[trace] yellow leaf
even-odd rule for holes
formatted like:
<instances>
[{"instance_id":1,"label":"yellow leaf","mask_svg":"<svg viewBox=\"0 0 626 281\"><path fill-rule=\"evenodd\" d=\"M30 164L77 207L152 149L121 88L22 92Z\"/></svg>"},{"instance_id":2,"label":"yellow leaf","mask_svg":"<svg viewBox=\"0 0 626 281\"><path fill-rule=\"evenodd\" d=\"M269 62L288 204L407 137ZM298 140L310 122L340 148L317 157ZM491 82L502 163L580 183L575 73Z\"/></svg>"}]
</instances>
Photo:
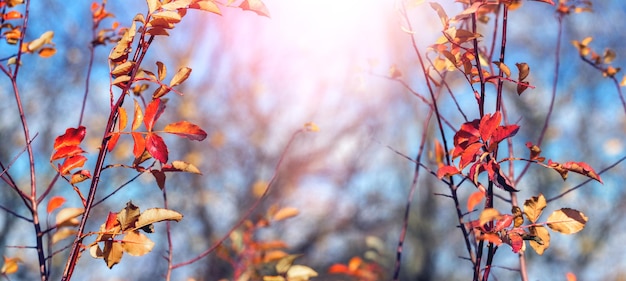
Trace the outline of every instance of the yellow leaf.
<instances>
[{"instance_id":1,"label":"yellow leaf","mask_svg":"<svg viewBox=\"0 0 626 281\"><path fill-rule=\"evenodd\" d=\"M51 41L54 35L54 31L48 31L44 33L39 37L28 44L28 51L33 52L43 47L44 45L53 43Z\"/></svg>"},{"instance_id":2,"label":"yellow leaf","mask_svg":"<svg viewBox=\"0 0 626 281\"><path fill-rule=\"evenodd\" d=\"M124 75L117 77L113 80L112 85L116 85L120 86L120 84L130 81L131 77L128 75Z\"/></svg>"},{"instance_id":3,"label":"yellow leaf","mask_svg":"<svg viewBox=\"0 0 626 281\"><path fill-rule=\"evenodd\" d=\"M530 222L535 223L541 214L544 208L546 207L547 203L545 198L542 193L538 195L540 196L536 196L529 199L525 201L524 205L524 209L523 211L527 218Z\"/></svg>"},{"instance_id":4,"label":"yellow leaf","mask_svg":"<svg viewBox=\"0 0 626 281\"><path fill-rule=\"evenodd\" d=\"M58 242L74 235L78 232L77 231L73 229L67 228L61 228L53 234L51 243L54 244Z\"/></svg>"},{"instance_id":5,"label":"yellow leaf","mask_svg":"<svg viewBox=\"0 0 626 281\"><path fill-rule=\"evenodd\" d=\"M548 226L553 230L565 234L572 234L578 232L584 228L586 223L589 219L581 212L573 209L567 208L562 208L562 209L554 211L548 218L546 222Z\"/></svg>"},{"instance_id":6,"label":"yellow leaf","mask_svg":"<svg viewBox=\"0 0 626 281\"><path fill-rule=\"evenodd\" d=\"M162 9L167 10L176 10L182 8L187 8L192 2L192 0L177 0L168 3L161 6Z\"/></svg>"},{"instance_id":7,"label":"yellow leaf","mask_svg":"<svg viewBox=\"0 0 626 281\"><path fill-rule=\"evenodd\" d=\"M158 61L156 62L157 68L157 74L158 80L163 80L166 76L167 72L167 68L166 67L162 62Z\"/></svg>"},{"instance_id":8,"label":"yellow leaf","mask_svg":"<svg viewBox=\"0 0 626 281\"><path fill-rule=\"evenodd\" d=\"M131 126L131 130L134 131L136 131L142 123L143 121L143 116L144 116L141 108L137 100L134 100L134 109L135 109L133 121Z\"/></svg>"},{"instance_id":9,"label":"yellow leaf","mask_svg":"<svg viewBox=\"0 0 626 281\"><path fill-rule=\"evenodd\" d=\"M76 218L81 215L82 215L84 211L83 208L64 208L59 211L56 217L56 221L57 227L70 226L77 226L80 222Z\"/></svg>"},{"instance_id":10,"label":"yellow leaf","mask_svg":"<svg viewBox=\"0 0 626 281\"><path fill-rule=\"evenodd\" d=\"M550 243L550 238L549 231L543 226L534 226L529 228L530 234L537 237L529 241L530 246L534 249L537 254L542 255L547 248L549 247Z\"/></svg>"},{"instance_id":11,"label":"yellow leaf","mask_svg":"<svg viewBox=\"0 0 626 281\"><path fill-rule=\"evenodd\" d=\"M511 73L509 68L506 64L496 61L494 62L493 62L502 72L505 76L506 77L510 77L510 75Z\"/></svg>"},{"instance_id":12,"label":"yellow leaf","mask_svg":"<svg viewBox=\"0 0 626 281\"><path fill-rule=\"evenodd\" d=\"M172 162L172 166L177 169L187 172L201 175L202 174L198 168L192 164L182 161L178 161L178 160Z\"/></svg>"},{"instance_id":13,"label":"yellow leaf","mask_svg":"<svg viewBox=\"0 0 626 281\"><path fill-rule=\"evenodd\" d=\"M498 210L497 210L493 208L485 208L481 213L479 219L479 225L481 226L493 220L497 219L501 216Z\"/></svg>"},{"instance_id":14,"label":"yellow leaf","mask_svg":"<svg viewBox=\"0 0 626 281\"><path fill-rule=\"evenodd\" d=\"M18 263L19 262L21 262L21 259L17 258L12 258L4 257L4 263L0 271L1 274L6 275L12 274L17 272L19 268Z\"/></svg>"},{"instance_id":15,"label":"yellow leaf","mask_svg":"<svg viewBox=\"0 0 626 281\"><path fill-rule=\"evenodd\" d=\"M287 280L290 281L306 281L310 279L311 277L315 277L319 275L316 271L309 267L301 265L292 265L287 272Z\"/></svg>"},{"instance_id":16,"label":"yellow leaf","mask_svg":"<svg viewBox=\"0 0 626 281\"><path fill-rule=\"evenodd\" d=\"M282 208L275 213L273 217L273 220L278 221L284 220L298 215L299 214L299 210L297 208L289 207L284 207L286 208Z\"/></svg>"},{"instance_id":17,"label":"yellow leaf","mask_svg":"<svg viewBox=\"0 0 626 281\"><path fill-rule=\"evenodd\" d=\"M161 12L157 12L152 15L154 19L161 19L167 21L165 22L174 23L178 23L182 19L181 15L177 12L173 11L163 11Z\"/></svg>"},{"instance_id":18,"label":"yellow leaf","mask_svg":"<svg viewBox=\"0 0 626 281\"><path fill-rule=\"evenodd\" d=\"M98 244L96 243L91 246L89 251L90 255L94 258L103 258L103 253Z\"/></svg>"},{"instance_id":19,"label":"yellow leaf","mask_svg":"<svg viewBox=\"0 0 626 281\"><path fill-rule=\"evenodd\" d=\"M165 221L180 221L183 217L183 215L175 211L167 209L159 208L152 208L144 211L139 217L135 225L135 229L138 229L147 226L156 222Z\"/></svg>"},{"instance_id":20,"label":"yellow leaf","mask_svg":"<svg viewBox=\"0 0 626 281\"><path fill-rule=\"evenodd\" d=\"M294 255L289 255L282 258L278 261L276 265L276 269L277 273L282 274L287 273L290 268L292 267L293 263L298 257L303 256L299 254L292 254Z\"/></svg>"},{"instance_id":21,"label":"yellow leaf","mask_svg":"<svg viewBox=\"0 0 626 281\"><path fill-rule=\"evenodd\" d=\"M150 252L153 248L155 244L154 242L150 240L147 236L137 231L131 231L126 234L122 240L122 246L124 250L130 255L135 256L141 256L146 254Z\"/></svg>"},{"instance_id":22,"label":"yellow leaf","mask_svg":"<svg viewBox=\"0 0 626 281\"><path fill-rule=\"evenodd\" d=\"M201 0L189 6L189 8L202 10L205 11L213 13L221 16L221 12L219 8L216 3L212 0Z\"/></svg>"},{"instance_id":23,"label":"yellow leaf","mask_svg":"<svg viewBox=\"0 0 626 281\"><path fill-rule=\"evenodd\" d=\"M116 76L125 75L129 74L135 63L131 61L127 61L118 65L111 71L111 75Z\"/></svg>"},{"instance_id":24,"label":"yellow leaf","mask_svg":"<svg viewBox=\"0 0 626 281\"><path fill-rule=\"evenodd\" d=\"M161 3L157 0L147 0L148 10L149 8L149 13L152 13L159 8L160 4Z\"/></svg>"},{"instance_id":25,"label":"yellow leaf","mask_svg":"<svg viewBox=\"0 0 626 281\"><path fill-rule=\"evenodd\" d=\"M169 85L171 87L178 85L182 83L189 77L192 70L191 68L187 67L183 67L178 70L178 71L174 76L170 82Z\"/></svg>"}]
</instances>

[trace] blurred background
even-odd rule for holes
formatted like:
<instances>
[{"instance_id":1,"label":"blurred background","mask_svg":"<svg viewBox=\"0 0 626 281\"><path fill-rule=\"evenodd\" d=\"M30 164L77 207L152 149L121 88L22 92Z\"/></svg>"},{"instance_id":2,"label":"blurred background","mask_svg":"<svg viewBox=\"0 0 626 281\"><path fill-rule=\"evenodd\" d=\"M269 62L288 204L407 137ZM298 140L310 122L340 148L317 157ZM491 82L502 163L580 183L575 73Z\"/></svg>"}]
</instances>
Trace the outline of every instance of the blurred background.
<instances>
[{"instance_id":1,"label":"blurred background","mask_svg":"<svg viewBox=\"0 0 626 281\"><path fill-rule=\"evenodd\" d=\"M439 137L435 121L425 124L428 107L399 82L389 78L392 65L403 74L400 78L417 93L428 95L405 22L398 11L399 1L318 0L285 1L265 0L271 19L236 8L222 8L222 16L191 10L169 36L156 39L143 66L156 71L155 61L163 61L171 74L184 65L193 69L190 79L179 88L185 96L171 95L161 125L184 119L198 124L210 135L203 143L165 137L172 159L185 160L198 166L204 175L171 174L167 180L169 207L186 215L182 221L172 224L175 263L185 261L199 254L227 232L255 199L254 190L270 181L282 152L286 157L271 192L252 218L262 216L271 205L299 208L299 216L271 225L255 234L260 241L283 240L289 247L286 252L304 254L296 261L324 274L333 263L346 263L354 256L371 258L382 267L381 281L390 279L415 164L395 152L415 158L423 132L427 134L425 165L436 167L432 155L434 140ZM571 41L593 36L591 47L599 53L610 47L618 54L614 66L626 66L625 34L620 25L626 11L626 1L593 1L593 13L574 14L564 18L561 63L555 109L543 147L544 156L559 162L584 161L600 172L625 157L626 112L611 81L581 60ZM57 55L48 59L26 56L19 81L31 131L39 133L35 141L38 181L42 190L55 175L48 162L54 138L78 123L88 65L91 36L90 2L33 1L27 39L34 39L45 30L54 30ZM601 174L605 184L589 183L549 205L544 213L563 207L577 208L589 217L586 229L575 235L552 234L551 246L542 257L527 250L530 280L565 280L565 274L572 271L582 280L626 280L626 260L622 252L626 222L621 216L626 210L623 182L626 169L622 162ZM509 15L508 66L524 61L531 67L530 82L537 87L518 96L512 84L504 92L509 120L522 126L513 143L520 158L527 156L524 142L536 142L548 109L554 73L558 24L553 6L529 0ZM448 187L423 170L413 200L400 280L470 280L471 271L452 201L435 193L448 194ZM161 280L165 271L165 225L156 225L156 232L149 237L157 244L153 252L143 257L126 256L110 271L103 262L84 254L76 270L75 280ZM86 114L88 168L93 166L109 109L109 84L107 60L111 46L97 46ZM11 280L36 280L35 252L6 246L33 244L32 226L0 211L0 255L21 257L26 263ZM97 230L109 211L119 211L130 200L143 209L163 206L162 195L151 175L144 175L94 210L89 230ZM24 147L19 119L8 79L0 79L0 160L9 163ZM549 199L587 179L573 174L565 182L554 172L533 165L518 184L520 202L541 192ZM435 54L426 50L441 34L441 24L435 11L422 1L406 1L418 49L432 59ZM233 267L214 253L198 262L174 271L173 280L216 280L232 278ZM517 256L505 245L498 250L492 280L517 280ZM136 13L146 11L145 1L109 1L106 8L117 17L103 23L106 27L115 20L127 27ZM450 74L448 82L470 121L478 116L473 92L458 74ZM99 199L137 174L134 170L113 169L104 171ZM457 128L465 121L447 94L438 101L447 120ZM107 162L130 164L131 139L122 138ZM14 192L0 184L0 205L28 215ZM9 172L25 187L29 185L27 156L21 155ZM67 206L81 206L78 197L67 184L59 180L52 193L68 198ZM290 150L284 152L288 139L307 122L315 122L321 131L299 135ZM65 253L54 257L52 280L59 279L65 260ZM462 11L458 4L442 3L449 16ZM465 183L458 191L463 200L476 189ZM496 200L496 207L508 212L508 203ZM482 40L492 42L489 31Z\"/></svg>"}]
</instances>

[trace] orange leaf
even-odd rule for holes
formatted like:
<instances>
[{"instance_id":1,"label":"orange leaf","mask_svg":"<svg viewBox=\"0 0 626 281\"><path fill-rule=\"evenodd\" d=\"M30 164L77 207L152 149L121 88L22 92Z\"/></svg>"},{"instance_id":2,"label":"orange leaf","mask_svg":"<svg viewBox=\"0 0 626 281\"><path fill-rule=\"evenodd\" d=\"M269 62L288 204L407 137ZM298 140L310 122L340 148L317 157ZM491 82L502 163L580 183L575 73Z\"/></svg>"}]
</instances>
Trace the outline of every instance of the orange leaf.
<instances>
[{"instance_id":1,"label":"orange leaf","mask_svg":"<svg viewBox=\"0 0 626 281\"><path fill-rule=\"evenodd\" d=\"M3 18L5 21L14 19L18 19L22 18L22 14L20 12L13 10L14 11L9 11L9 12L4 14L3 17Z\"/></svg>"},{"instance_id":2,"label":"orange leaf","mask_svg":"<svg viewBox=\"0 0 626 281\"><path fill-rule=\"evenodd\" d=\"M146 108L144 119L144 124L146 127L147 131L152 131L154 124L158 119L165 109L165 104L160 100L162 99L154 99Z\"/></svg>"},{"instance_id":3,"label":"orange leaf","mask_svg":"<svg viewBox=\"0 0 626 281\"><path fill-rule=\"evenodd\" d=\"M185 121L173 123L167 125L164 129L165 132L173 134L193 140L201 141L205 139L208 134L198 126L192 123Z\"/></svg>"},{"instance_id":4,"label":"orange leaf","mask_svg":"<svg viewBox=\"0 0 626 281\"><path fill-rule=\"evenodd\" d=\"M166 145L163 140L160 136L153 133L148 133L146 140L146 149L152 156L154 158L162 163L167 163L168 159L168 150Z\"/></svg>"},{"instance_id":5,"label":"orange leaf","mask_svg":"<svg viewBox=\"0 0 626 281\"><path fill-rule=\"evenodd\" d=\"M64 197L60 196L53 196L49 201L47 207L47 213L49 214L53 212L56 209L63 205L66 200Z\"/></svg>"},{"instance_id":6,"label":"orange leaf","mask_svg":"<svg viewBox=\"0 0 626 281\"><path fill-rule=\"evenodd\" d=\"M119 226L119 223L117 219L117 213L113 212L109 212L107 219L105 223L105 230L107 231L109 231L113 230L116 226Z\"/></svg>"},{"instance_id":7,"label":"orange leaf","mask_svg":"<svg viewBox=\"0 0 626 281\"><path fill-rule=\"evenodd\" d=\"M445 176L451 176L460 173L458 169L456 167L452 166L443 166L439 168L437 172L437 176L440 180L441 179Z\"/></svg>"},{"instance_id":8,"label":"orange leaf","mask_svg":"<svg viewBox=\"0 0 626 281\"><path fill-rule=\"evenodd\" d=\"M343 264L334 264L328 269L328 273L335 274L347 274L350 272L347 266Z\"/></svg>"},{"instance_id":9,"label":"orange leaf","mask_svg":"<svg viewBox=\"0 0 626 281\"><path fill-rule=\"evenodd\" d=\"M119 107L119 127L118 127L120 132L121 131L125 129L127 125L128 119L128 117L125 108L121 107Z\"/></svg>"},{"instance_id":10,"label":"orange leaf","mask_svg":"<svg viewBox=\"0 0 626 281\"><path fill-rule=\"evenodd\" d=\"M133 154L135 158L139 158L143 153L146 147L146 142L142 134L137 132L133 132L131 133L134 143L133 150Z\"/></svg>"},{"instance_id":11,"label":"orange leaf","mask_svg":"<svg viewBox=\"0 0 626 281\"><path fill-rule=\"evenodd\" d=\"M118 141L121 134L118 132L114 132L116 133L113 133L109 136L111 137L107 145L107 150L110 152L114 149Z\"/></svg>"},{"instance_id":12,"label":"orange leaf","mask_svg":"<svg viewBox=\"0 0 626 281\"><path fill-rule=\"evenodd\" d=\"M577 279L576 275L574 273L570 272L569 271L566 275L566 280L569 281L576 281Z\"/></svg>"},{"instance_id":13,"label":"orange leaf","mask_svg":"<svg viewBox=\"0 0 626 281\"><path fill-rule=\"evenodd\" d=\"M484 192L478 191L476 191L469 196L467 203L467 207L468 211L472 211L476 205L480 203L485 197L485 196Z\"/></svg>"},{"instance_id":14,"label":"orange leaf","mask_svg":"<svg viewBox=\"0 0 626 281\"><path fill-rule=\"evenodd\" d=\"M63 175L68 175L72 169L83 167L84 163L86 162L87 158L81 155L76 155L78 156L73 156L66 159L62 165L59 165L59 172Z\"/></svg>"},{"instance_id":15,"label":"orange leaf","mask_svg":"<svg viewBox=\"0 0 626 281\"><path fill-rule=\"evenodd\" d=\"M79 155L85 152L77 145L72 145L70 146L66 146L62 147L54 153L51 157L50 161L52 161L73 156Z\"/></svg>"},{"instance_id":16,"label":"orange leaf","mask_svg":"<svg viewBox=\"0 0 626 281\"><path fill-rule=\"evenodd\" d=\"M39 56L43 58L48 58L56 54L56 49L51 47L42 47L38 52Z\"/></svg>"},{"instance_id":17,"label":"orange leaf","mask_svg":"<svg viewBox=\"0 0 626 281\"><path fill-rule=\"evenodd\" d=\"M86 131L85 126L81 126L77 128L68 128L64 134L56 138L54 144L54 149L57 150L61 148L66 146L79 145L85 137Z\"/></svg>"},{"instance_id":18,"label":"orange leaf","mask_svg":"<svg viewBox=\"0 0 626 281\"><path fill-rule=\"evenodd\" d=\"M567 162L562 165L563 167L564 168L568 170L579 174L584 175L601 183L603 183L599 175L595 172L593 168L586 163L584 162Z\"/></svg>"},{"instance_id":19,"label":"orange leaf","mask_svg":"<svg viewBox=\"0 0 626 281\"><path fill-rule=\"evenodd\" d=\"M259 15L262 16L270 17L269 12L264 4L261 0L244 0L239 6L242 10L246 10L254 12Z\"/></svg>"}]
</instances>

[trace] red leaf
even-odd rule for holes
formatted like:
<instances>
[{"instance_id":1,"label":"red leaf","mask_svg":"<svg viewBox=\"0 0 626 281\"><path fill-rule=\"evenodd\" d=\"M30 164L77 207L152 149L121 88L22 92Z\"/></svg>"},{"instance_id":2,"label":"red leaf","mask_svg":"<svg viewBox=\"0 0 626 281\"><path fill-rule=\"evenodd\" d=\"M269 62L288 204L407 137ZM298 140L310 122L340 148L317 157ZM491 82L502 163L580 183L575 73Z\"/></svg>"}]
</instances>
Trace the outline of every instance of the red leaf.
<instances>
[{"instance_id":1,"label":"red leaf","mask_svg":"<svg viewBox=\"0 0 626 281\"><path fill-rule=\"evenodd\" d=\"M513 220L513 216L511 215L505 214L507 215L503 215L501 218L497 220L493 230L495 232L499 232L499 231L509 227L512 224Z\"/></svg>"},{"instance_id":2,"label":"red leaf","mask_svg":"<svg viewBox=\"0 0 626 281\"><path fill-rule=\"evenodd\" d=\"M481 172L485 171L485 168L482 162L476 162L471 166L468 174L468 178L475 184L478 184L478 177Z\"/></svg>"},{"instance_id":3,"label":"red leaf","mask_svg":"<svg viewBox=\"0 0 626 281\"><path fill-rule=\"evenodd\" d=\"M81 149L78 145L72 145L68 146L64 146L57 150L51 157L50 161L52 161L73 156L79 155L85 152L85 151Z\"/></svg>"},{"instance_id":4,"label":"red leaf","mask_svg":"<svg viewBox=\"0 0 626 281\"><path fill-rule=\"evenodd\" d=\"M185 137L191 140L201 141L205 139L208 134L198 126L192 123L185 121L173 123L167 125L164 129L165 132L175 134L182 137Z\"/></svg>"},{"instance_id":5,"label":"red leaf","mask_svg":"<svg viewBox=\"0 0 626 281\"><path fill-rule=\"evenodd\" d=\"M477 119L470 122L464 123L454 137L454 144L456 148L458 146L464 148L474 143L479 141L480 137L480 133L478 129L480 121Z\"/></svg>"},{"instance_id":6,"label":"red leaf","mask_svg":"<svg viewBox=\"0 0 626 281\"><path fill-rule=\"evenodd\" d=\"M484 145L481 143L474 143L467 147L463 152L461 156L461 159L459 163L459 169L463 169L464 168L469 164L473 162L480 153L481 149Z\"/></svg>"},{"instance_id":7,"label":"red leaf","mask_svg":"<svg viewBox=\"0 0 626 281\"><path fill-rule=\"evenodd\" d=\"M162 99L154 99L146 108L144 118L144 124L149 132L152 131L154 124L158 119L165 109L165 104L160 100Z\"/></svg>"},{"instance_id":8,"label":"red leaf","mask_svg":"<svg viewBox=\"0 0 626 281\"><path fill-rule=\"evenodd\" d=\"M110 231L118 225L119 225L119 223L117 219L117 213L113 212L109 212L107 219L105 223L105 229L106 231Z\"/></svg>"},{"instance_id":9,"label":"red leaf","mask_svg":"<svg viewBox=\"0 0 626 281\"><path fill-rule=\"evenodd\" d=\"M87 158L81 155L76 155L78 156L73 156L68 158L64 161L62 165L59 165L59 172L63 175L68 175L72 169L79 168L83 166L87 159Z\"/></svg>"},{"instance_id":10,"label":"red leaf","mask_svg":"<svg viewBox=\"0 0 626 281\"><path fill-rule=\"evenodd\" d=\"M500 126L496 128L495 132L493 132L492 139L490 140L490 144L496 144L507 138L514 136L518 131L519 130L519 126L514 124L512 125Z\"/></svg>"},{"instance_id":11,"label":"red leaf","mask_svg":"<svg viewBox=\"0 0 626 281\"><path fill-rule=\"evenodd\" d=\"M441 179L445 176L451 176L459 173L459 171L456 167L452 166L443 166L439 168L437 172L437 176L440 180Z\"/></svg>"},{"instance_id":12,"label":"red leaf","mask_svg":"<svg viewBox=\"0 0 626 281\"><path fill-rule=\"evenodd\" d=\"M54 150L57 150L63 147L68 146L75 146L80 144L84 138L86 133L86 130L84 126L81 126L77 128L68 128L64 134L56 138L54 144Z\"/></svg>"},{"instance_id":13,"label":"red leaf","mask_svg":"<svg viewBox=\"0 0 626 281\"><path fill-rule=\"evenodd\" d=\"M349 274L350 272L349 267L343 264L334 264L328 269L328 273L335 274Z\"/></svg>"},{"instance_id":14,"label":"red leaf","mask_svg":"<svg viewBox=\"0 0 626 281\"><path fill-rule=\"evenodd\" d=\"M497 169L495 176L495 181L492 180L496 186L505 190L509 192L517 192L518 190L514 188L512 183L509 178L505 175L499 167L495 168Z\"/></svg>"},{"instance_id":15,"label":"red leaf","mask_svg":"<svg viewBox=\"0 0 626 281\"><path fill-rule=\"evenodd\" d=\"M567 162L562 165L562 167L568 170L588 177L597 181L601 183L603 183L603 182L600 177L594 170L594 169L584 162Z\"/></svg>"},{"instance_id":16,"label":"red leaf","mask_svg":"<svg viewBox=\"0 0 626 281\"><path fill-rule=\"evenodd\" d=\"M146 149L152 156L154 158L162 163L167 163L168 159L168 150L166 145L163 140L160 136L153 133L148 133L146 140Z\"/></svg>"},{"instance_id":17,"label":"red leaf","mask_svg":"<svg viewBox=\"0 0 626 281\"><path fill-rule=\"evenodd\" d=\"M510 231L509 231L506 238L506 243L510 245L511 246L514 253L518 253L521 249L523 246L523 242L524 244L523 237L520 235L523 234L523 231L519 229L514 229Z\"/></svg>"},{"instance_id":18,"label":"red leaf","mask_svg":"<svg viewBox=\"0 0 626 281\"><path fill-rule=\"evenodd\" d=\"M151 170L151 173L154 177L157 183L158 187L162 190L165 188L165 184L166 176L164 172L156 170Z\"/></svg>"},{"instance_id":19,"label":"red leaf","mask_svg":"<svg viewBox=\"0 0 626 281\"><path fill-rule=\"evenodd\" d=\"M116 133L113 133L109 136L111 137L107 145L107 150L110 152L114 149L118 141L121 134L118 132L114 132Z\"/></svg>"},{"instance_id":20,"label":"red leaf","mask_svg":"<svg viewBox=\"0 0 626 281\"><path fill-rule=\"evenodd\" d=\"M60 207L64 204L66 200L64 197L60 196L53 196L49 201L47 207L47 213L49 214L53 212L55 210Z\"/></svg>"},{"instance_id":21,"label":"red leaf","mask_svg":"<svg viewBox=\"0 0 626 281\"><path fill-rule=\"evenodd\" d=\"M480 132L480 135L483 141L488 142L486 141L490 140L493 133L500 124L501 120L501 113L498 111L493 114L494 115L488 114L484 115L480 122L479 128Z\"/></svg>"},{"instance_id":22,"label":"red leaf","mask_svg":"<svg viewBox=\"0 0 626 281\"><path fill-rule=\"evenodd\" d=\"M261 0L244 0L239 6L242 10L246 10L254 12L259 15L262 16L270 17L269 12L265 5L264 4Z\"/></svg>"},{"instance_id":23,"label":"red leaf","mask_svg":"<svg viewBox=\"0 0 626 281\"><path fill-rule=\"evenodd\" d=\"M133 154L135 158L139 158L143 153L146 148L146 142L142 134L137 132L133 132L131 133L134 143L133 150Z\"/></svg>"}]
</instances>

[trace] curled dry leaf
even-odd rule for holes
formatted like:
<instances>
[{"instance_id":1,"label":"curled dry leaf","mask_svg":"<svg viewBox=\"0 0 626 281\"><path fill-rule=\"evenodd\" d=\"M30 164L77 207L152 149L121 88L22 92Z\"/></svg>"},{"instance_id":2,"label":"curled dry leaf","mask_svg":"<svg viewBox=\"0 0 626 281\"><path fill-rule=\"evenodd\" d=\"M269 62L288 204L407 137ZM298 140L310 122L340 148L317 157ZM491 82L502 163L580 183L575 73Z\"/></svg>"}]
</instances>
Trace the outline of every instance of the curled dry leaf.
<instances>
[{"instance_id":1,"label":"curled dry leaf","mask_svg":"<svg viewBox=\"0 0 626 281\"><path fill-rule=\"evenodd\" d=\"M148 209L143 212L139 217L135 225L135 229L139 229L154 223L164 221L180 221L183 217L183 215L175 211L167 209L159 208L151 208L153 209Z\"/></svg>"}]
</instances>

